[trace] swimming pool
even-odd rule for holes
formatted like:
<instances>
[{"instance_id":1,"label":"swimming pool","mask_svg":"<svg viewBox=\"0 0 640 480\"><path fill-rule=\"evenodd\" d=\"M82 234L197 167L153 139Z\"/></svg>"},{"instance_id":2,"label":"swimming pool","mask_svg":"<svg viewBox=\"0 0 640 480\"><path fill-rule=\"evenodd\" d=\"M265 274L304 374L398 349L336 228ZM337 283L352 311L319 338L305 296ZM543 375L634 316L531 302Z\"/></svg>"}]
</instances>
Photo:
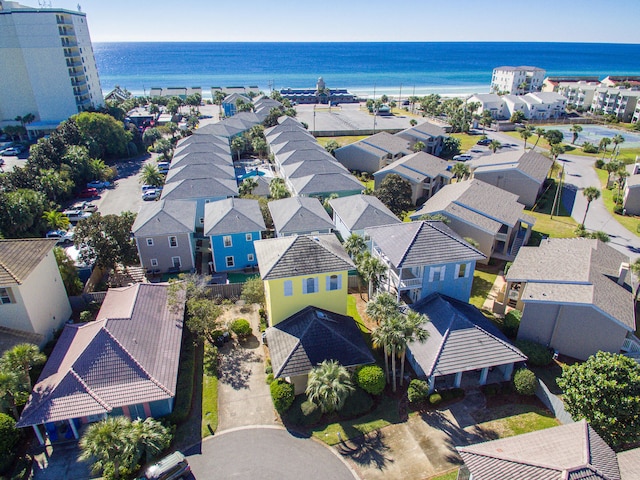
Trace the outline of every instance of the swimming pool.
<instances>
[{"instance_id":1,"label":"swimming pool","mask_svg":"<svg viewBox=\"0 0 640 480\"><path fill-rule=\"evenodd\" d=\"M584 129L579 134L576 145L581 145L585 142L589 142L597 146L603 137L613 138L615 134L620 134L624 137L625 141L620 148L640 148L640 134L634 133L599 125L580 125ZM571 126L567 125L562 125L558 126L552 126L544 127L548 130L560 130L564 135L564 143L571 143L573 135L570 130Z\"/></svg>"}]
</instances>

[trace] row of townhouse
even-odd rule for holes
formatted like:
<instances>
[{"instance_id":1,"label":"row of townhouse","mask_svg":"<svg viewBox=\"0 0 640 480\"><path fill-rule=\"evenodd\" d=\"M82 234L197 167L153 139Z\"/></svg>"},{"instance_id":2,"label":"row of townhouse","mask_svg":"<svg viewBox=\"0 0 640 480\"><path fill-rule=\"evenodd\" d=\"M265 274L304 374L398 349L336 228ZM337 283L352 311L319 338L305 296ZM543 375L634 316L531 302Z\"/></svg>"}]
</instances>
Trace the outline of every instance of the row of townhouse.
<instances>
[{"instance_id":1,"label":"row of townhouse","mask_svg":"<svg viewBox=\"0 0 640 480\"><path fill-rule=\"evenodd\" d=\"M523 95L515 95L511 94L503 95L499 95L495 93L483 94L475 94L468 98L467 102L476 102L480 104L478 111L479 115L485 111L489 111L494 119L499 120L508 120L515 112L522 112L525 119L534 120L543 120L547 119L558 118L564 115L566 110L567 99L559 93L551 92L536 92Z\"/></svg>"}]
</instances>

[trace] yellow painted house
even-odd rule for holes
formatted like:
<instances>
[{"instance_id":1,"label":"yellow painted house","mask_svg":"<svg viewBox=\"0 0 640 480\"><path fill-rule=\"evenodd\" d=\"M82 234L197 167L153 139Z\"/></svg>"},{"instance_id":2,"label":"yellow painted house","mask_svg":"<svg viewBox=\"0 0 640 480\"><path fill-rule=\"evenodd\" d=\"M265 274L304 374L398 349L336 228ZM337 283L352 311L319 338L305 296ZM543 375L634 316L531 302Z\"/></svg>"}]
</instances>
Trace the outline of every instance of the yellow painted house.
<instances>
[{"instance_id":1,"label":"yellow painted house","mask_svg":"<svg viewBox=\"0 0 640 480\"><path fill-rule=\"evenodd\" d=\"M356 267L334 234L313 235L295 236L256 241L255 248L261 276L264 281L267 311L270 326L275 325L308 306L312 306L345 315L347 311L348 271Z\"/></svg>"}]
</instances>

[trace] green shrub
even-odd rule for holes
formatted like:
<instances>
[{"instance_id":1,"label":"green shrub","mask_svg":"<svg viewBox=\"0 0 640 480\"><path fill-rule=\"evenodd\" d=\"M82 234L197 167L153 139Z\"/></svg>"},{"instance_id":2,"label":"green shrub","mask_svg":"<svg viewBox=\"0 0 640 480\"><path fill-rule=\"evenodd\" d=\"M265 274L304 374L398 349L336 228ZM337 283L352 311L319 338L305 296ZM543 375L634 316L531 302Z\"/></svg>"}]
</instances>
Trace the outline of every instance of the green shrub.
<instances>
[{"instance_id":1,"label":"green shrub","mask_svg":"<svg viewBox=\"0 0 640 480\"><path fill-rule=\"evenodd\" d=\"M618 204L614 206L613 211L614 213L619 215L623 215L624 211L624 210L623 206Z\"/></svg>"},{"instance_id":2,"label":"green shrub","mask_svg":"<svg viewBox=\"0 0 640 480\"><path fill-rule=\"evenodd\" d=\"M386 383L385 375L383 369L377 365L367 365L359 368L356 372L356 382L358 386L368 393L374 395L378 395L382 393L385 387Z\"/></svg>"},{"instance_id":3,"label":"green shrub","mask_svg":"<svg viewBox=\"0 0 640 480\"><path fill-rule=\"evenodd\" d=\"M270 385L274 380L274 376L273 373L268 373L266 377L266 384Z\"/></svg>"},{"instance_id":4,"label":"green shrub","mask_svg":"<svg viewBox=\"0 0 640 480\"><path fill-rule=\"evenodd\" d=\"M281 379L276 379L270 385L270 391L274 406L277 412L281 414L287 411L291 406L295 398L294 389L294 385L287 382Z\"/></svg>"},{"instance_id":5,"label":"green shrub","mask_svg":"<svg viewBox=\"0 0 640 480\"><path fill-rule=\"evenodd\" d=\"M343 407L338 413L340 417L344 419L355 418L369 412L373 406L373 400L369 394L361 388L356 388L352 394L347 399Z\"/></svg>"},{"instance_id":6,"label":"green shrub","mask_svg":"<svg viewBox=\"0 0 640 480\"><path fill-rule=\"evenodd\" d=\"M599 149L595 145L588 142L585 142L582 147L583 152L586 153L597 153ZM604 165L604 161L602 159L598 159L596 162L596 168L600 168ZM599 167L598 164L599 162L601 162Z\"/></svg>"},{"instance_id":7,"label":"green shrub","mask_svg":"<svg viewBox=\"0 0 640 480\"><path fill-rule=\"evenodd\" d=\"M434 393L429 396L429 402L430 404L435 406L442 402L442 396L438 393Z\"/></svg>"},{"instance_id":8,"label":"green shrub","mask_svg":"<svg viewBox=\"0 0 640 480\"><path fill-rule=\"evenodd\" d=\"M206 342L204 346L204 355L203 362L204 372L209 376L217 376L218 358L218 349L217 347Z\"/></svg>"},{"instance_id":9,"label":"green shrub","mask_svg":"<svg viewBox=\"0 0 640 480\"><path fill-rule=\"evenodd\" d=\"M195 374L195 347L193 335L187 330L183 335L181 351L181 356L178 369L178 377L176 390L177 392L175 399L173 412L169 415L168 420L175 424L179 424L185 421L190 414L193 394L193 385Z\"/></svg>"},{"instance_id":10,"label":"green shrub","mask_svg":"<svg viewBox=\"0 0 640 480\"><path fill-rule=\"evenodd\" d=\"M91 311L87 310L80 312L80 318L79 316L80 322L85 323L89 322L93 320L93 314Z\"/></svg>"},{"instance_id":11,"label":"green shrub","mask_svg":"<svg viewBox=\"0 0 640 480\"><path fill-rule=\"evenodd\" d=\"M422 402L427 399L429 390L428 382L421 380L417 379L413 379L410 383L407 392L408 399L410 403L418 403Z\"/></svg>"},{"instance_id":12,"label":"green shrub","mask_svg":"<svg viewBox=\"0 0 640 480\"><path fill-rule=\"evenodd\" d=\"M528 363L534 366L545 366L551 363L553 356L552 351L543 345L532 341L524 340L517 340L514 345L523 352L528 358Z\"/></svg>"},{"instance_id":13,"label":"green shrub","mask_svg":"<svg viewBox=\"0 0 640 480\"><path fill-rule=\"evenodd\" d=\"M503 331L506 336L510 338L516 338L522 316L522 312L518 310L511 310L506 315L504 319Z\"/></svg>"},{"instance_id":14,"label":"green shrub","mask_svg":"<svg viewBox=\"0 0 640 480\"><path fill-rule=\"evenodd\" d=\"M536 376L530 369L523 368L516 371L513 380L513 384L516 391L518 393L521 395L525 395L529 396L534 395L537 385L537 381Z\"/></svg>"},{"instance_id":15,"label":"green shrub","mask_svg":"<svg viewBox=\"0 0 640 480\"><path fill-rule=\"evenodd\" d=\"M322 413L319 407L312 402L309 402L304 395L299 395L295 400L292 406L287 412L285 416L286 421L298 426L307 427L317 424L322 416Z\"/></svg>"},{"instance_id":16,"label":"green shrub","mask_svg":"<svg viewBox=\"0 0 640 480\"><path fill-rule=\"evenodd\" d=\"M12 417L4 413L0 413L0 472L12 464L13 457L13 449L19 440L20 432L15 426L16 422Z\"/></svg>"},{"instance_id":17,"label":"green shrub","mask_svg":"<svg viewBox=\"0 0 640 480\"><path fill-rule=\"evenodd\" d=\"M235 320L231 325L230 329L240 338L245 338L251 334L251 324L245 319L241 318Z\"/></svg>"},{"instance_id":18,"label":"green shrub","mask_svg":"<svg viewBox=\"0 0 640 480\"><path fill-rule=\"evenodd\" d=\"M454 388L446 390L437 392L442 396L442 401L448 401L453 399L460 398L464 396L464 392L465 391L460 388Z\"/></svg>"},{"instance_id":19,"label":"green shrub","mask_svg":"<svg viewBox=\"0 0 640 480\"><path fill-rule=\"evenodd\" d=\"M265 367L265 374L271 374L273 373L273 369L271 365L269 365Z\"/></svg>"}]
</instances>

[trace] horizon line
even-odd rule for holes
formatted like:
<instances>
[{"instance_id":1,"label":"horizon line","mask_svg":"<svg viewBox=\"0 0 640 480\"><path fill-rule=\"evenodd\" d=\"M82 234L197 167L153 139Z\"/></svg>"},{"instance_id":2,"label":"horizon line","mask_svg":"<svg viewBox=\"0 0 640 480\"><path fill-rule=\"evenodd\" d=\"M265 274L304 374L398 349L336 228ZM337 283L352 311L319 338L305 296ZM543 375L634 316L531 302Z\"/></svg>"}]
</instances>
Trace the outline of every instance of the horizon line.
<instances>
[{"instance_id":1,"label":"horizon line","mask_svg":"<svg viewBox=\"0 0 640 480\"><path fill-rule=\"evenodd\" d=\"M327 44L347 44L351 43L368 44L412 44L435 43L496 43L545 44L577 44L600 45L617 45L640 46L640 43L618 42L578 41L529 41L507 40L416 40L409 41L379 40L354 40L334 41L312 40L249 40L243 41L221 40L93 40L92 43L200 43L255 44L261 43L266 44L306 44L310 43Z\"/></svg>"}]
</instances>

